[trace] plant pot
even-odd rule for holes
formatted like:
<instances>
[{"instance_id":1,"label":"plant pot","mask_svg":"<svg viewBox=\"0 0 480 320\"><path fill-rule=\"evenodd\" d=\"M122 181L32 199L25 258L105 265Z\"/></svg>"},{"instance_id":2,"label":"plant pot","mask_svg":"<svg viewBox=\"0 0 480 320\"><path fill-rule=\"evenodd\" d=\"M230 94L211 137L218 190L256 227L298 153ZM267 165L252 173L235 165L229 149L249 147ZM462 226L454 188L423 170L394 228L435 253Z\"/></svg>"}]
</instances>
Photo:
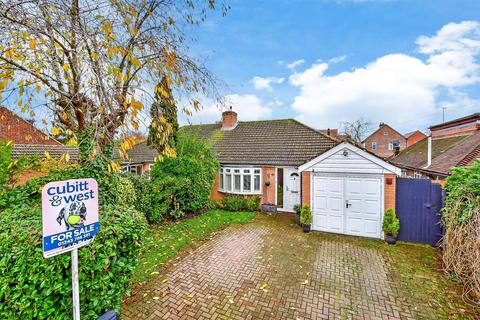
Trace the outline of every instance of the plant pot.
<instances>
[{"instance_id":1,"label":"plant pot","mask_svg":"<svg viewBox=\"0 0 480 320\"><path fill-rule=\"evenodd\" d=\"M303 232L307 233L310 232L311 228L311 225L303 225Z\"/></svg>"},{"instance_id":2,"label":"plant pot","mask_svg":"<svg viewBox=\"0 0 480 320\"><path fill-rule=\"evenodd\" d=\"M261 211L264 212L274 213L277 212L277 206L274 204L262 204L261 207Z\"/></svg>"},{"instance_id":3,"label":"plant pot","mask_svg":"<svg viewBox=\"0 0 480 320\"><path fill-rule=\"evenodd\" d=\"M386 238L385 239L388 244L395 244L397 240L396 236L390 235L386 235Z\"/></svg>"}]
</instances>

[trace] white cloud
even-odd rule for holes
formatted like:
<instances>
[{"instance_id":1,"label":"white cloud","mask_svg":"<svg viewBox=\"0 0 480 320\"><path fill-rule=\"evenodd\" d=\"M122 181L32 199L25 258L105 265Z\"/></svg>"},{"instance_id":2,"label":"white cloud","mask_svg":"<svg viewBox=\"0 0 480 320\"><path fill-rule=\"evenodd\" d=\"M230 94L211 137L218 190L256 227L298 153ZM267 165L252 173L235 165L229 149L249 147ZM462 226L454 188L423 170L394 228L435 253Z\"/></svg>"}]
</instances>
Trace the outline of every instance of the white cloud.
<instances>
[{"instance_id":1,"label":"white cloud","mask_svg":"<svg viewBox=\"0 0 480 320\"><path fill-rule=\"evenodd\" d=\"M429 125L432 118L441 110L438 106L442 104L439 93L443 89L460 92L463 87L479 82L479 66L476 59L480 51L480 24L476 22L463 22L457 24L453 23L446 25L432 37L422 36L417 39L418 51L427 55L425 60L403 54L391 54L383 56L361 68L329 76L324 75L330 64L317 62L304 71L292 74L289 80L292 85L300 89L299 94L294 98L293 109L299 113L299 118L314 127L331 127L343 121L353 120L362 117L374 122L384 121L396 126L401 130L423 128ZM466 101L464 97L454 97L450 94L451 101Z\"/></svg>"},{"instance_id":2,"label":"white cloud","mask_svg":"<svg viewBox=\"0 0 480 320\"><path fill-rule=\"evenodd\" d=\"M199 112L194 112L192 116L188 118L189 122L197 124L200 123L213 123L221 120L221 115L222 111L231 106L238 114L239 121L247 121L263 119L267 119L271 117L272 113L272 109L269 105L264 103L260 98L255 95L249 94L242 95L236 94L232 94L224 97L224 103L216 103L210 100L205 101L201 104L204 106ZM185 119L182 123L187 123Z\"/></svg>"},{"instance_id":3,"label":"white cloud","mask_svg":"<svg viewBox=\"0 0 480 320\"><path fill-rule=\"evenodd\" d=\"M306 62L305 61L304 59L298 59L300 60L296 60L286 65L286 67L293 70L294 69L298 66L299 66Z\"/></svg>"},{"instance_id":4,"label":"white cloud","mask_svg":"<svg viewBox=\"0 0 480 320\"><path fill-rule=\"evenodd\" d=\"M347 57L346 55L341 55L343 56L339 56L331 58L328 62L329 64L333 64L338 63L345 61Z\"/></svg>"},{"instance_id":5,"label":"white cloud","mask_svg":"<svg viewBox=\"0 0 480 320\"><path fill-rule=\"evenodd\" d=\"M283 83L285 79L284 78L272 77L263 77L255 76L251 81L256 89L259 90L263 90L272 91L273 89L272 84L279 84Z\"/></svg>"}]
</instances>

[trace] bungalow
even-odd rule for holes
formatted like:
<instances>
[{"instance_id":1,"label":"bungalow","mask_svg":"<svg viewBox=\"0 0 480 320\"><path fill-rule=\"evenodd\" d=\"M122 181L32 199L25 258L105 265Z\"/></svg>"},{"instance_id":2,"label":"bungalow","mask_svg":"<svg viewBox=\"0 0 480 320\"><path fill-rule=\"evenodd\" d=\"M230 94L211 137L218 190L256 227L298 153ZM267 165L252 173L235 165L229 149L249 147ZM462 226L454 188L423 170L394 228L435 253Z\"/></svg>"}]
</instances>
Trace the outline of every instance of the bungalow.
<instances>
[{"instance_id":1,"label":"bungalow","mask_svg":"<svg viewBox=\"0 0 480 320\"><path fill-rule=\"evenodd\" d=\"M395 177L400 174L400 169L369 152L348 142L341 142L293 119L257 121L237 121L237 113L231 110L223 112L221 123L188 126L188 128L203 138L211 141L221 166L211 194L212 199L218 200L230 194L247 196L256 195L261 196L261 202L275 204L280 211L292 212L296 204L311 205L314 217L311 229L337 233L378 238L382 237L381 226L384 210L388 208L395 208Z\"/></svg>"}]
</instances>

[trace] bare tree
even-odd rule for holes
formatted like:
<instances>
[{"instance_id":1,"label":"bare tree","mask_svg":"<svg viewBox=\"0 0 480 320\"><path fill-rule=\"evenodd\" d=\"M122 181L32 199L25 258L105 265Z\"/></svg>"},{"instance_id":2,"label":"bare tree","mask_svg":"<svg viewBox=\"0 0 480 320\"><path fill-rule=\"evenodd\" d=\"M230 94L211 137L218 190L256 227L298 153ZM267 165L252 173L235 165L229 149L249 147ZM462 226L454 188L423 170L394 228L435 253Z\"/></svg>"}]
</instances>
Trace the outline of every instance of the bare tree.
<instances>
[{"instance_id":1,"label":"bare tree","mask_svg":"<svg viewBox=\"0 0 480 320\"><path fill-rule=\"evenodd\" d=\"M186 113L199 109L198 94L215 95L216 81L208 71L189 54L186 32L205 19L208 11L217 9L213 0L32 0L0 1L0 94L5 99L13 96L17 105L32 116L41 108L50 110L53 135L61 134L73 138L88 137L101 153L112 143L121 130L139 130L139 117L146 104L150 105L156 95L155 86L163 77L184 101L188 101L182 109ZM133 143L126 137L119 152L124 153ZM224 15L228 7L222 4L220 9Z\"/></svg>"},{"instance_id":2,"label":"bare tree","mask_svg":"<svg viewBox=\"0 0 480 320\"><path fill-rule=\"evenodd\" d=\"M346 135L356 143L361 144L364 139L369 132L370 132L372 125L371 121L367 121L362 118L361 118L351 122L344 122L342 123L343 133Z\"/></svg>"}]
</instances>

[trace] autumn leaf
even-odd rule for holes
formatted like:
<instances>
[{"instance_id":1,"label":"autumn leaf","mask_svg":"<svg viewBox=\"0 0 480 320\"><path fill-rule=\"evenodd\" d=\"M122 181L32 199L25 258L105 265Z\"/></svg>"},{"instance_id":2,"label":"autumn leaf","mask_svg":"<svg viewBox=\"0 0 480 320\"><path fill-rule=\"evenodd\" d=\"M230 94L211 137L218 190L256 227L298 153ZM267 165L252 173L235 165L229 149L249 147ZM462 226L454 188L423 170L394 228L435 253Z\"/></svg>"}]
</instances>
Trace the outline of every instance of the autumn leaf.
<instances>
[{"instance_id":1,"label":"autumn leaf","mask_svg":"<svg viewBox=\"0 0 480 320\"><path fill-rule=\"evenodd\" d=\"M54 127L53 128L52 126L51 131L54 136L58 136L60 134L60 130L58 128Z\"/></svg>"},{"instance_id":2,"label":"autumn leaf","mask_svg":"<svg viewBox=\"0 0 480 320\"><path fill-rule=\"evenodd\" d=\"M35 39L31 39L29 43L30 50L31 48L32 50L36 48L36 41Z\"/></svg>"}]
</instances>

